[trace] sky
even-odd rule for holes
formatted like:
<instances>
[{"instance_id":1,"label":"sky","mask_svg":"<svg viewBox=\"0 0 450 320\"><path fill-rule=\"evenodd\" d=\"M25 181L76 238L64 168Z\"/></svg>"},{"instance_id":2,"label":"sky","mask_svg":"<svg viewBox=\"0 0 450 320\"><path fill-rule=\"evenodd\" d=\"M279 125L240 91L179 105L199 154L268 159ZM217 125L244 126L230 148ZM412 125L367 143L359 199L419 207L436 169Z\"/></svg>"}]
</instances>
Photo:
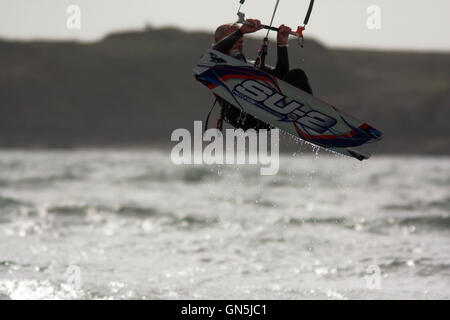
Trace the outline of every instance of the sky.
<instances>
[{"instance_id":1,"label":"sky","mask_svg":"<svg viewBox=\"0 0 450 320\"><path fill-rule=\"evenodd\" d=\"M186 30L212 32L219 24L236 21L239 0L50 0L0 0L0 38L29 40L34 39L44 39L92 41L100 39L111 32L126 30L142 30L147 24L154 27L173 26ZM450 9L450 0L419 1L415 0L315 0L315 6L305 36L313 38L330 47L353 47L357 48L432 51L450 51L450 20L448 16ZM302 23L310 0L281 0L274 24L277 26L283 23L294 28ZM260 19L264 23L269 23L276 0L247 0L242 9L248 18ZM71 5L77 5L80 10L80 29L69 29L66 24L71 15L66 9ZM373 16L374 11L367 11L372 5L379 9L379 16ZM379 26L379 29L370 29L367 23L369 19L370 27ZM257 36L264 36L262 30Z\"/></svg>"}]
</instances>

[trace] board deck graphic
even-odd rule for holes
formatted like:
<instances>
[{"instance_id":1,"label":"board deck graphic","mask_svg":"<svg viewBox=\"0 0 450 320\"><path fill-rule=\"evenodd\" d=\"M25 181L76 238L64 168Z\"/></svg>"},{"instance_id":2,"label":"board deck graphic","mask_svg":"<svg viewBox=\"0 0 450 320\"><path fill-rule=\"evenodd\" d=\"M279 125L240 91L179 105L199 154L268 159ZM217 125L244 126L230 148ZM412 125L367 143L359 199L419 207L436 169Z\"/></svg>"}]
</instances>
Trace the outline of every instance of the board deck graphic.
<instances>
[{"instance_id":1,"label":"board deck graphic","mask_svg":"<svg viewBox=\"0 0 450 320\"><path fill-rule=\"evenodd\" d=\"M382 133L368 124L360 121L329 104L261 70L252 67L244 62L212 49L208 49L205 53L193 71L195 78L208 87L216 95L224 99L233 105L263 121L315 145L361 160L368 159L372 153L373 145L382 138Z\"/></svg>"}]
</instances>

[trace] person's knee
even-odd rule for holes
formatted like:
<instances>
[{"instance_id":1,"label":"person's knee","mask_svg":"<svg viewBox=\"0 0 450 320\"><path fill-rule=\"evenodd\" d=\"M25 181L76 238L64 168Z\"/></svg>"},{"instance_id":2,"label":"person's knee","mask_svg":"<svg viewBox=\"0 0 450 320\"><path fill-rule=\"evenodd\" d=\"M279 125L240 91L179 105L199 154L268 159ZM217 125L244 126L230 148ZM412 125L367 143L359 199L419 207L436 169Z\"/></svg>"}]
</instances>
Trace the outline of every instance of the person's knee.
<instances>
[{"instance_id":1,"label":"person's knee","mask_svg":"<svg viewBox=\"0 0 450 320\"><path fill-rule=\"evenodd\" d=\"M289 71L285 78L287 82L287 80L307 80L307 76L305 72L303 70L299 69L293 69Z\"/></svg>"},{"instance_id":2,"label":"person's knee","mask_svg":"<svg viewBox=\"0 0 450 320\"><path fill-rule=\"evenodd\" d=\"M288 72L288 73L284 79L286 82L311 94L312 94L312 90L309 83L308 78L306 74L303 70L299 69L293 69Z\"/></svg>"},{"instance_id":3,"label":"person's knee","mask_svg":"<svg viewBox=\"0 0 450 320\"><path fill-rule=\"evenodd\" d=\"M306 73L304 72L305 71L299 68L295 68L297 69L291 69L289 72L293 74L296 74L301 75L299 74L306 76Z\"/></svg>"}]
</instances>

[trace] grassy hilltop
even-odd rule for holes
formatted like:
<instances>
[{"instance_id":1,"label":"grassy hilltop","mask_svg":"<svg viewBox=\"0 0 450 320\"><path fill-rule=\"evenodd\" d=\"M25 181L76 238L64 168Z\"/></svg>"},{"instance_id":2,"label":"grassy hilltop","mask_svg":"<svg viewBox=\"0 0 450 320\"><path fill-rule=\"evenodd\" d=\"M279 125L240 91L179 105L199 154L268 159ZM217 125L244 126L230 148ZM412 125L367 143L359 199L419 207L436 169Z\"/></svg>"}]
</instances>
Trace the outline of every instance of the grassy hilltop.
<instances>
[{"instance_id":1,"label":"grassy hilltop","mask_svg":"<svg viewBox=\"0 0 450 320\"><path fill-rule=\"evenodd\" d=\"M178 127L192 128L194 120L203 120L212 102L212 94L192 77L192 70L202 52L211 44L212 36L206 33L188 33L175 29L166 28L113 34L98 42L91 43L35 41L31 42L0 41L0 147L139 146L168 145L171 131ZM385 52L329 49L312 40L307 40L303 50L293 41L289 47L291 68L300 67L306 71L316 96L371 124L385 133L385 139L380 145L379 151L389 153L423 153L450 154L450 54L402 52ZM249 38L246 42L246 56L253 59L260 42ZM268 63L273 65L275 48L272 43Z\"/></svg>"}]
</instances>

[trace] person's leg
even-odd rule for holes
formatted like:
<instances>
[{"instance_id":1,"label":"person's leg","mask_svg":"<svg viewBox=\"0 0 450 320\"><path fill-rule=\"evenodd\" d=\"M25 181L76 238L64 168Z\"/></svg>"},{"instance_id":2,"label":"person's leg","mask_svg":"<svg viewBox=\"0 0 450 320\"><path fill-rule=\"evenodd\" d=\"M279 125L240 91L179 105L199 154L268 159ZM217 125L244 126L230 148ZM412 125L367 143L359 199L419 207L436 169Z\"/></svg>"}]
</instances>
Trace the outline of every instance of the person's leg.
<instances>
[{"instance_id":1,"label":"person's leg","mask_svg":"<svg viewBox=\"0 0 450 320\"><path fill-rule=\"evenodd\" d=\"M224 100L222 100L221 103L222 108L223 120L231 125L236 128L241 128L242 126L241 114L241 110L230 104Z\"/></svg>"},{"instance_id":2,"label":"person's leg","mask_svg":"<svg viewBox=\"0 0 450 320\"><path fill-rule=\"evenodd\" d=\"M309 93L313 95L312 90L307 77L304 71L300 69L294 69L290 71L289 71L287 75L285 76L284 81L285 81L292 85Z\"/></svg>"},{"instance_id":3,"label":"person's leg","mask_svg":"<svg viewBox=\"0 0 450 320\"><path fill-rule=\"evenodd\" d=\"M264 129L270 130L273 127L271 126L249 114L242 111L241 114L241 128L245 131L249 129L254 129L257 131Z\"/></svg>"},{"instance_id":4,"label":"person's leg","mask_svg":"<svg viewBox=\"0 0 450 320\"><path fill-rule=\"evenodd\" d=\"M242 129L245 131L249 129L254 129L258 131L262 129L266 129L269 130L273 128L273 126L269 125L264 122L245 112L229 104L224 111L224 120L231 125L236 129Z\"/></svg>"}]
</instances>

